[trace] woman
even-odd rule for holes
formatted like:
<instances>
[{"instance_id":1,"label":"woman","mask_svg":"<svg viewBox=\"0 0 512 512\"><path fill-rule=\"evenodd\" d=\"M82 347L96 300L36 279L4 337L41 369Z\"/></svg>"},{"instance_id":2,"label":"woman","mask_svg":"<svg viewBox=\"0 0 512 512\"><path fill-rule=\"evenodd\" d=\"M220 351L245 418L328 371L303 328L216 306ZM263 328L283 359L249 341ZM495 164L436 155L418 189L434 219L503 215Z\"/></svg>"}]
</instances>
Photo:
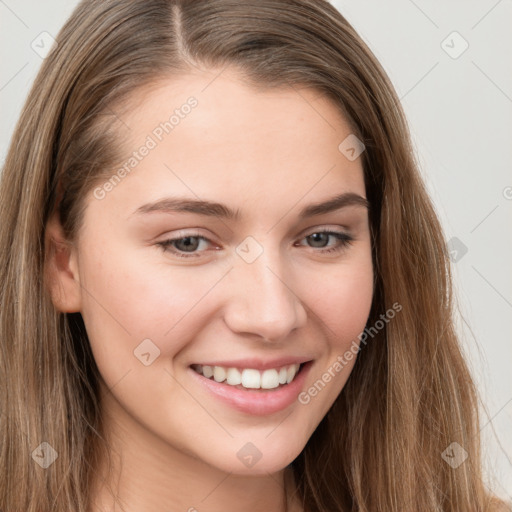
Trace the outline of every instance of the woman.
<instances>
[{"instance_id":1,"label":"woman","mask_svg":"<svg viewBox=\"0 0 512 512\"><path fill-rule=\"evenodd\" d=\"M15 132L1 177L1 303L2 435L0 509L32 511L259 510L309 511L498 510L499 503L487 492L481 476L476 391L460 351L452 320L449 265L441 227L417 170L400 104L381 66L346 20L328 2L308 0L225 1L89 0L81 3L63 28L34 85Z\"/></svg>"}]
</instances>

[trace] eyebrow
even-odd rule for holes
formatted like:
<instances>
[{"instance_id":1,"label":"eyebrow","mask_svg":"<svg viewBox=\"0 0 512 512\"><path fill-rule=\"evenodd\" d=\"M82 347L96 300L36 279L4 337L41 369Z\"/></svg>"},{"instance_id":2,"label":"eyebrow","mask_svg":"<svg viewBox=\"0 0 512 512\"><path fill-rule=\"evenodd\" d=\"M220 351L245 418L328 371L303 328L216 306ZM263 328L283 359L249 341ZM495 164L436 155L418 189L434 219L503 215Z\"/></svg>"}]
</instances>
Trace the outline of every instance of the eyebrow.
<instances>
[{"instance_id":1,"label":"eyebrow","mask_svg":"<svg viewBox=\"0 0 512 512\"><path fill-rule=\"evenodd\" d=\"M144 204L135 210L132 214L147 214L152 212L175 213L185 212L208 216L214 216L235 221L241 219L241 213L239 209L234 210L224 204L212 201L178 197L166 197L151 203ZM367 199L355 193L349 192L343 193L321 202L312 204L305 207L299 212L298 219L303 219L328 213L350 206L358 206L370 209L370 204Z\"/></svg>"}]
</instances>

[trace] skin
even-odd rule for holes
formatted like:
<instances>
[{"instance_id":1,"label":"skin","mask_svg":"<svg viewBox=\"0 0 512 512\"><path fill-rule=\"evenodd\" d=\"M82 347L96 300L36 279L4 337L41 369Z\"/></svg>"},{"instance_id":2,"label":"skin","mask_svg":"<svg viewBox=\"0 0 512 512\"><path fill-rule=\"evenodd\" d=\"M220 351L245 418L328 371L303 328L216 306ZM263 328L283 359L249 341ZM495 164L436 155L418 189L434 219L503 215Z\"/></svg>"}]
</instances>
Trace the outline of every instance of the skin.
<instances>
[{"instance_id":1,"label":"skin","mask_svg":"<svg viewBox=\"0 0 512 512\"><path fill-rule=\"evenodd\" d=\"M355 357L306 405L297 402L277 413L259 416L239 412L205 391L190 375L189 365L202 361L254 357L265 359L298 354L314 361L303 389L307 390L348 349L367 324L373 293L373 273L367 208L356 205L299 221L299 209L347 191L366 197L361 159L349 161L337 147L352 131L335 106L315 90L297 87L258 91L249 87L233 69L220 73L209 70L162 81L157 86L137 92L122 117L118 132L127 156L141 146L150 133L192 94L199 104L101 201L88 193L84 223L75 244L67 245L55 215L48 221L47 236L58 249L50 262L50 288L54 304L61 312L81 312L101 377L101 402L107 435L114 452L114 476L110 481L118 497L117 504L98 480L93 490L94 511L252 511L285 510L283 484L291 485L289 465L297 456L344 386L355 362ZM189 213L154 212L143 215L132 214L139 206L166 196L183 196L213 200L240 210L243 219L235 221ZM199 257L181 258L163 250L157 242L197 234L208 238L194 249ZM317 241L305 238L323 228L350 234L353 243L329 255L320 250L340 246L333 235ZM133 354L137 346L148 337L160 349L160 355L147 367ZM235 250L250 235L264 248L262 254L249 265ZM242 464L236 453L249 441L263 454L251 469ZM303 510L293 500L287 510ZM97 474L107 475L103 464Z\"/></svg>"}]
</instances>

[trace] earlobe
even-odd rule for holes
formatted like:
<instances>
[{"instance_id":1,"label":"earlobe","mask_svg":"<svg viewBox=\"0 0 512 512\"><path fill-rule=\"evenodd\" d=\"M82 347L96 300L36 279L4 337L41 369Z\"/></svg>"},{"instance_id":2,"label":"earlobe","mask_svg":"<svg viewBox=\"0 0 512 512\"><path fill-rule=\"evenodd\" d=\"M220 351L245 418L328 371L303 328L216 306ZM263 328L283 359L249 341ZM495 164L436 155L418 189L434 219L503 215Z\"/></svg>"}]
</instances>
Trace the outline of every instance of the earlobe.
<instances>
[{"instance_id":1,"label":"earlobe","mask_svg":"<svg viewBox=\"0 0 512 512\"><path fill-rule=\"evenodd\" d=\"M57 214L53 214L47 222L45 233L45 283L50 293L54 305L57 310L64 313L72 313L81 311L81 303L80 282L78 270L77 252L75 246L65 238Z\"/></svg>"}]
</instances>

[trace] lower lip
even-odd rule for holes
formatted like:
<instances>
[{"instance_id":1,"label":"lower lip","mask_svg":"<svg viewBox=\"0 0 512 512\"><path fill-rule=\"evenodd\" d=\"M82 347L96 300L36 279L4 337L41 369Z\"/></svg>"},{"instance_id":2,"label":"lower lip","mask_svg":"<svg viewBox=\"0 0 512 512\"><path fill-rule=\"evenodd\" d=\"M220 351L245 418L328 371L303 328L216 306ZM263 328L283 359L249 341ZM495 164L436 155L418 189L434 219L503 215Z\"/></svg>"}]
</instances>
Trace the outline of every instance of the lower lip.
<instances>
[{"instance_id":1,"label":"lower lip","mask_svg":"<svg viewBox=\"0 0 512 512\"><path fill-rule=\"evenodd\" d=\"M312 364L312 360L303 365L300 371L291 383L282 386L273 390L241 390L224 383L219 383L211 379L208 379L201 375L191 368L189 370L195 379L219 400L244 413L259 416L267 415L281 411L285 409L295 402L304 385L306 377Z\"/></svg>"}]
</instances>

